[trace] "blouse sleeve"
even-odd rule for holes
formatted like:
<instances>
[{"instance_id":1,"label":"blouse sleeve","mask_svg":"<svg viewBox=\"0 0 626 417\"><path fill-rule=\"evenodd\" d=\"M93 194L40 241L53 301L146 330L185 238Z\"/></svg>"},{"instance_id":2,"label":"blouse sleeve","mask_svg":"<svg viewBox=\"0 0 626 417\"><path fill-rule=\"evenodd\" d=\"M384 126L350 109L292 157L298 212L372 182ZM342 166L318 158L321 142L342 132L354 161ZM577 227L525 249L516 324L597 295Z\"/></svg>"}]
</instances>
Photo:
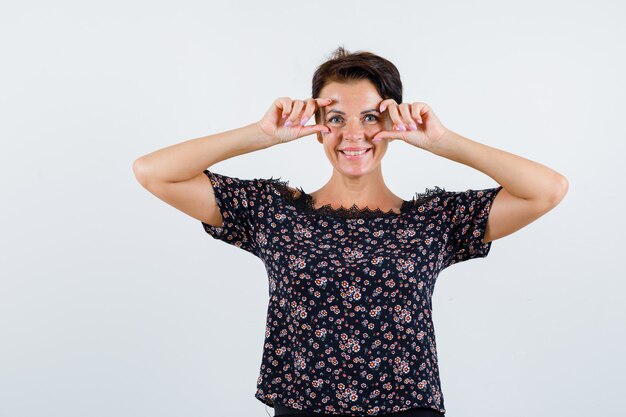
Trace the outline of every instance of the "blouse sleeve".
<instances>
[{"instance_id":1,"label":"blouse sleeve","mask_svg":"<svg viewBox=\"0 0 626 417\"><path fill-rule=\"evenodd\" d=\"M222 226L218 227L202 222L205 231L214 238L220 240L258 256L258 247L255 237L257 229L256 213L261 200L262 186L262 179L241 179L212 172L207 169L203 172L209 178L214 191L215 199L223 220Z\"/></svg>"},{"instance_id":2,"label":"blouse sleeve","mask_svg":"<svg viewBox=\"0 0 626 417\"><path fill-rule=\"evenodd\" d=\"M483 244L483 238L486 230L489 213L494 199L497 194L504 187L498 187L479 190L467 190L463 192L453 192L447 200L445 210L448 218L447 237L444 253L443 269L453 264L476 258L486 257L490 250L492 241Z\"/></svg>"}]
</instances>

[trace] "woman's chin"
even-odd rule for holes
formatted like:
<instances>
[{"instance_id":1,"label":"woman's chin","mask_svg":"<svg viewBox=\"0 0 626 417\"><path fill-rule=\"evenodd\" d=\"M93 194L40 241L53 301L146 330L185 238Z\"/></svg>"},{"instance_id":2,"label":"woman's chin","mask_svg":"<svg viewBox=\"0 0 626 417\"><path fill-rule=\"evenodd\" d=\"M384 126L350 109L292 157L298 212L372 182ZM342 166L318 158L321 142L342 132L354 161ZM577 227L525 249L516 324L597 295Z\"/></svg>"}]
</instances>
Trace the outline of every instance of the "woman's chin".
<instances>
[{"instance_id":1,"label":"woman's chin","mask_svg":"<svg viewBox=\"0 0 626 417\"><path fill-rule=\"evenodd\" d=\"M335 168L344 175L349 176L356 177L361 176L370 172L371 168L370 164L365 164L357 166L339 163Z\"/></svg>"}]
</instances>

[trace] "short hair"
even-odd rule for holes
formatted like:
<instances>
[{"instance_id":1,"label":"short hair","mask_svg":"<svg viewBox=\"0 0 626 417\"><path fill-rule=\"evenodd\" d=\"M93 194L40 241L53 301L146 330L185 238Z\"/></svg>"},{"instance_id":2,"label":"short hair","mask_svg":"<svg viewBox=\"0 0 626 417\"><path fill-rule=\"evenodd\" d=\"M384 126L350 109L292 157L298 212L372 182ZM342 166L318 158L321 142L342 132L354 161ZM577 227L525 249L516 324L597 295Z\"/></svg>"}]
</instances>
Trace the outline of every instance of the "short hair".
<instances>
[{"instance_id":1,"label":"short hair","mask_svg":"<svg viewBox=\"0 0 626 417\"><path fill-rule=\"evenodd\" d=\"M342 45L332 52L327 61L318 66L313 76L312 83L312 98L319 98L320 93L324 86L332 82L348 82L365 79L369 80L375 87L383 99L393 98L398 104L402 103L402 84L399 72L396 66L388 60L373 53L366 51L349 52ZM316 114L317 122L319 122L319 110Z\"/></svg>"}]
</instances>

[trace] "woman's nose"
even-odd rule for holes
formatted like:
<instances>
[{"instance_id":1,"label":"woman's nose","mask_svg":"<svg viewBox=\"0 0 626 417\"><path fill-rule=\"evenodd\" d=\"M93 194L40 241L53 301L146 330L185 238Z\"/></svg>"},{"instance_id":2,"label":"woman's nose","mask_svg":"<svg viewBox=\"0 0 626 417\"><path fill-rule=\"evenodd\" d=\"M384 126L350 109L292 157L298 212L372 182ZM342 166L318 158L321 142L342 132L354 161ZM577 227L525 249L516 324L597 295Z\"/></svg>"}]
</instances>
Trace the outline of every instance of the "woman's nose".
<instances>
[{"instance_id":1,"label":"woman's nose","mask_svg":"<svg viewBox=\"0 0 626 417\"><path fill-rule=\"evenodd\" d=\"M363 138L363 126L360 121L356 120L351 120L346 123L345 128L343 133L345 138L352 139L359 139Z\"/></svg>"}]
</instances>

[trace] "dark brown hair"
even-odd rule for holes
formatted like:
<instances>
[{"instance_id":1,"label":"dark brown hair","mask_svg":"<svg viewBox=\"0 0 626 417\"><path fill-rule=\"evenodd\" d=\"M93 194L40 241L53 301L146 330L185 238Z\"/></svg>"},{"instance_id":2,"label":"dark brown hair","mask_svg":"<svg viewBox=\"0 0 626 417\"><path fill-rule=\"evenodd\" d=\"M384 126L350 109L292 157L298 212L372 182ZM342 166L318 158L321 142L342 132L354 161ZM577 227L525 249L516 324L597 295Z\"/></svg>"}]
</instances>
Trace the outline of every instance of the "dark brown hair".
<instances>
[{"instance_id":1,"label":"dark brown hair","mask_svg":"<svg viewBox=\"0 0 626 417\"><path fill-rule=\"evenodd\" d=\"M393 98L398 104L402 103L402 83L398 69L393 63L386 59L367 51L358 51L351 53L341 46L331 53L328 60L320 65L314 73L312 81L312 98L318 98L320 93L324 86L332 82L348 82L365 79L369 80L376 88L380 96L384 99ZM319 115L316 111L316 118L319 123Z\"/></svg>"}]
</instances>

